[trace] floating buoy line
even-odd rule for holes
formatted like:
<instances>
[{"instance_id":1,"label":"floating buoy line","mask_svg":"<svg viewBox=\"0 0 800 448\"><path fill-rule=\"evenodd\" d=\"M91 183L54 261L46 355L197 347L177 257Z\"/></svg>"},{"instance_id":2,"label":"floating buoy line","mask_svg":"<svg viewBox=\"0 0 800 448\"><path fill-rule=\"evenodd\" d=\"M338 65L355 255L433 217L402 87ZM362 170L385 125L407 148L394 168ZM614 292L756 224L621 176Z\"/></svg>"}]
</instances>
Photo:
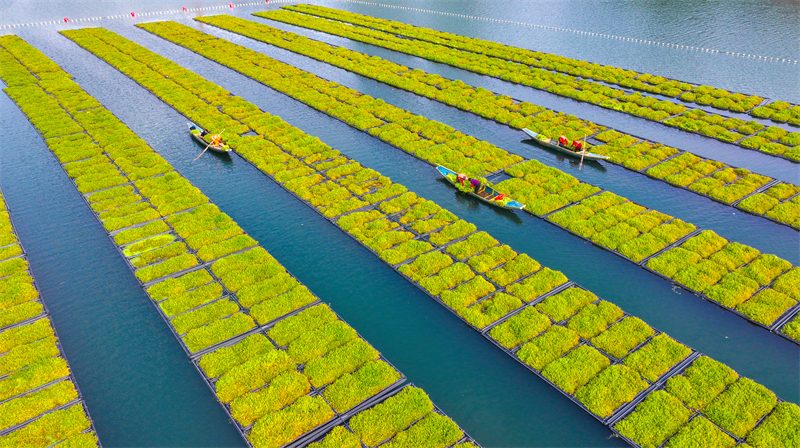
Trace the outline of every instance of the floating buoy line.
<instances>
[{"instance_id":1,"label":"floating buoy line","mask_svg":"<svg viewBox=\"0 0 800 448\"><path fill-rule=\"evenodd\" d=\"M457 17L468 19L502 23L548 30L578 34L650 45L656 45L678 49L720 54L758 60L785 63L798 64L800 61L789 58L772 57L727 51L640 39L571 29L533 24L522 22L461 14L418 8L400 6L356 0L339 0L344 2L426 13ZM262 2L231 3L224 5L189 8L185 6L180 9L140 13L130 12L130 18L155 16L193 12L198 12L228 9L232 9L236 7L257 6L268 4L294 3L298 0L266 0ZM116 15L73 19L64 16L63 23L70 24L129 18L125 13ZM20 24L0 25L0 30L27 27L33 27L62 24L62 21L54 20Z\"/></svg>"},{"instance_id":2,"label":"floating buoy line","mask_svg":"<svg viewBox=\"0 0 800 448\"><path fill-rule=\"evenodd\" d=\"M233 9L237 7L258 6L296 2L296 0L263 0L265 1L241 3L230 3L223 5L187 8L185 5L180 9L146 12L141 13L133 11L128 14L121 14L74 19L65 16L61 21L57 20L34 22L19 24L14 24L0 25L0 30L29 27L35 27L53 25L81 23L120 19L147 17L194 12L200 12L229 9Z\"/></svg>"},{"instance_id":3,"label":"floating buoy line","mask_svg":"<svg viewBox=\"0 0 800 448\"><path fill-rule=\"evenodd\" d=\"M591 36L639 43L702 52L722 54L739 57L768 61L798 64L800 61L789 58L772 57L727 51L669 43L599 33L563 28L532 24L529 23L461 14L418 8L390 5L379 3L356 0L340 0L345 2L352 3L383 7L387 8L405 10L449 16L459 17L468 19L502 23L549 30L562 32L566 32Z\"/></svg>"}]
</instances>

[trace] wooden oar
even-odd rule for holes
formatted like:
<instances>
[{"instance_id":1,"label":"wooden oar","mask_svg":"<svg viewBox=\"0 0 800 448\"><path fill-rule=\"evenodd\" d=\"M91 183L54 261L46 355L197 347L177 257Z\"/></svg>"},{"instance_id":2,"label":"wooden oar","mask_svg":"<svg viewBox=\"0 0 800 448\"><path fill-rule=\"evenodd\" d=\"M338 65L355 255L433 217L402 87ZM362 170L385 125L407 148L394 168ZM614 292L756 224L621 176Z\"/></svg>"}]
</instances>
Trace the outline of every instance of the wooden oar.
<instances>
[{"instance_id":1,"label":"wooden oar","mask_svg":"<svg viewBox=\"0 0 800 448\"><path fill-rule=\"evenodd\" d=\"M209 143L206 147L194 160L196 160L200 158L207 150L211 145L211 143ZM221 136L222 134L226 129L226 127L223 131L218 134L219 135Z\"/></svg>"},{"instance_id":2,"label":"wooden oar","mask_svg":"<svg viewBox=\"0 0 800 448\"><path fill-rule=\"evenodd\" d=\"M580 169L581 171L584 158L584 156L586 152L586 134L584 134L583 145L583 149L581 153L581 159L579 167L579 171Z\"/></svg>"}]
</instances>

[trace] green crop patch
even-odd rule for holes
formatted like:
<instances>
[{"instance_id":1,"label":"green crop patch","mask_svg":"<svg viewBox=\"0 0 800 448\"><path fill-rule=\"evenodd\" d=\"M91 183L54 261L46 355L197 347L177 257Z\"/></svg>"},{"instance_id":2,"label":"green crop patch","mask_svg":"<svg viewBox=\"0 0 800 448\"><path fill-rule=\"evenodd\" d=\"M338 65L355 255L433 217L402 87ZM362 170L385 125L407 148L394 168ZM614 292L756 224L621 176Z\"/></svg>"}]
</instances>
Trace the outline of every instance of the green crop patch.
<instances>
[{"instance_id":1,"label":"green crop patch","mask_svg":"<svg viewBox=\"0 0 800 448\"><path fill-rule=\"evenodd\" d=\"M687 406L700 411L729 385L738 379L738 374L730 368L719 362L705 356L701 356L695 360L691 366L683 374L672 377L666 384L666 390L683 401Z\"/></svg>"},{"instance_id":2,"label":"green crop patch","mask_svg":"<svg viewBox=\"0 0 800 448\"><path fill-rule=\"evenodd\" d=\"M791 307L798 303L797 301L772 289L766 289L756 294L746 301L735 307L738 311L755 321L766 325L770 325Z\"/></svg>"},{"instance_id":3,"label":"green crop patch","mask_svg":"<svg viewBox=\"0 0 800 448\"><path fill-rule=\"evenodd\" d=\"M349 421L349 425L367 446L374 446L392 437L417 420L428 414L434 409L433 404L423 390L415 387L406 387L399 393L387 399L383 402L367 410L360 412Z\"/></svg>"},{"instance_id":4,"label":"green crop patch","mask_svg":"<svg viewBox=\"0 0 800 448\"><path fill-rule=\"evenodd\" d=\"M517 353L517 356L524 362L537 370L541 370L548 364L556 359L574 347L579 344L579 335L575 332L567 328L559 326L552 326L543 333L522 346Z\"/></svg>"},{"instance_id":5,"label":"green crop patch","mask_svg":"<svg viewBox=\"0 0 800 448\"><path fill-rule=\"evenodd\" d=\"M47 337L30 343L17 346L4 353L2 357L3 361L0 365L0 375L4 376L41 360L55 356L60 354L57 346L55 337Z\"/></svg>"},{"instance_id":6,"label":"green crop patch","mask_svg":"<svg viewBox=\"0 0 800 448\"><path fill-rule=\"evenodd\" d=\"M761 447L782 446L786 447L795 446L800 442L800 407L792 403L784 402L778 404L770 415L754 430L747 436L747 442L754 447Z\"/></svg>"},{"instance_id":7,"label":"green crop patch","mask_svg":"<svg viewBox=\"0 0 800 448\"><path fill-rule=\"evenodd\" d=\"M343 426L335 426L325 437L322 441L313 443L307 446L310 448L362 448L361 442L355 434L349 431Z\"/></svg>"},{"instance_id":8,"label":"green crop patch","mask_svg":"<svg viewBox=\"0 0 800 448\"><path fill-rule=\"evenodd\" d=\"M665 391L658 390L647 396L645 400L637 406L634 412L614 426L618 431L644 448L657 448L668 438L677 432L690 418L693 412L684 407L680 401Z\"/></svg>"},{"instance_id":9,"label":"green crop patch","mask_svg":"<svg viewBox=\"0 0 800 448\"><path fill-rule=\"evenodd\" d=\"M272 345L262 334L255 334L249 336L233 345L221 348L211 353L202 356L198 364L209 378L215 378L228 372L235 367L245 363L249 359L274 349Z\"/></svg>"},{"instance_id":10,"label":"green crop patch","mask_svg":"<svg viewBox=\"0 0 800 448\"><path fill-rule=\"evenodd\" d=\"M453 264L452 258L439 251L432 251L421 255L412 262L406 265L400 266L399 270L406 275L418 282L424 278L437 273L443 269Z\"/></svg>"},{"instance_id":11,"label":"green crop patch","mask_svg":"<svg viewBox=\"0 0 800 448\"><path fill-rule=\"evenodd\" d=\"M626 366L620 365L614 365L602 371L585 385L577 390L574 396L592 412L601 417L608 417L623 404L632 401L637 394L647 388L647 383L634 371Z\"/></svg>"},{"instance_id":12,"label":"green crop patch","mask_svg":"<svg viewBox=\"0 0 800 448\"><path fill-rule=\"evenodd\" d=\"M208 324L217 320L231 315L239 311L239 306L231 300L223 299L212 303L178 315L172 318L170 322L178 334L185 334L191 330Z\"/></svg>"},{"instance_id":13,"label":"green crop patch","mask_svg":"<svg viewBox=\"0 0 800 448\"><path fill-rule=\"evenodd\" d=\"M269 337L281 346L285 346L303 335L314 331L324 325L338 320L335 314L327 305L322 304L308 308L295 315L282 320L276 323L268 332Z\"/></svg>"},{"instance_id":14,"label":"green crop patch","mask_svg":"<svg viewBox=\"0 0 800 448\"><path fill-rule=\"evenodd\" d=\"M462 237L472 233L477 230L475 225L459 219L441 230L430 234L429 240L433 245L441 246L451 241Z\"/></svg>"},{"instance_id":15,"label":"green crop patch","mask_svg":"<svg viewBox=\"0 0 800 448\"><path fill-rule=\"evenodd\" d=\"M545 267L521 282L513 284L507 287L508 291L525 302L529 302L545 293L550 291L557 286L564 284L568 281L567 277L562 273L558 271L554 271Z\"/></svg>"},{"instance_id":16,"label":"green crop patch","mask_svg":"<svg viewBox=\"0 0 800 448\"><path fill-rule=\"evenodd\" d=\"M334 409L340 413L349 410L364 400L377 393L400 379L400 374L388 364L380 360L366 362L358 371L344 375L327 387L324 392L324 396Z\"/></svg>"},{"instance_id":17,"label":"green crop patch","mask_svg":"<svg viewBox=\"0 0 800 448\"><path fill-rule=\"evenodd\" d=\"M446 251L460 260L464 260L478 253L498 244L498 241L485 232L479 232L469 236L464 240L451 245L447 247Z\"/></svg>"},{"instance_id":18,"label":"green crop patch","mask_svg":"<svg viewBox=\"0 0 800 448\"><path fill-rule=\"evenodd\" d=\"M568 321L567 327L577 332L583 339L590 339L605 329L612 323L623 317L623 311L617 306L609 302L601 300L596 304L591 304L586 306Z\"/></svg>"},{"instance_id":19,"label":"green crop patch","mask_svg":"<svg viewBox=\"0 0 800 448\"><path fill-rule=\"evenodd\" d=\"M739 437L745 437L755 426L760 419L774 408L777 403L775 395L763 386L745 378L741 378L729 386L727 390L716 397L706 408L704 413L710 420L726 430Z\"/></svg>"},{"instance_id":20,"label":"green crop patch","mask_svg":"<svg viewBox=\"0 0 800 448\"><path fill-rule=\"evenodd\" d=\"M329 352L323 357L316 358L308 362L305 367L304 372L309 379L312 385L319 387L332 383L339 377L356 369L363 365L367 362L378 358L378 352L362 339L355 339Z\"/></svg>"},{"instance_id":21,"label":"green crop patch","mask_svg":"<svg viewBox=\"0 0 800 448\"><path fill-rule=\"evenodd\" d=\"M303 396L290 405L278 411L267 414L255 423L248 437L249 441L255 446L282 446L294 440L303 434L336 416L334 412L325 402L323 398L319 396L313 397Z\"/></svg>"},{"instance_id":22,"label":"green crop patch","mask_svg":"<svg viewBox=\"0 0 800 448\"><path fill-rule=\"evenodd\" d=\"M243 426L248 426L262 417L292 403L310 391L311 387L306 377L297 371L289 370L281 373L274 377L267 386L257 391L245 394L234 399L230 404L232 416Z\"/></svg>"},{"instance_id":23,"label":"green crop patch","mask_svg":"<svg viewBox=\"0 0 800 448\"><path fill-rule=\"evenodd\" d=\"M488 278L501 286L505 286L517 280L522 277L541 269L541 265L526 254L518 254L512 259L508 261L503 265L486 273Z\"/></svg>"},{"instance_id":24,"label":"green crop patch","mask_svg":"<svg viewBox=\"0 0 800 448\"><path fill-rule=\"evenodd\" d=\"M74 405L69 408L46 414L28 425L2 437L1 441L9 446L46 446L54 440L70 439L79 435L83 431L91 427L91 423L86 416L81 405Z\"/></svg>"},{"instance_id":25,"label":"green crop patch","mask_svg":"<svg viewBox=\"0 0 800 448\"><path fill-rule=\"evenodd\" d=\"M206 348L218 343L226 340L243 333L255 327L255 323L252 318L242 313L235 313L229 317L215 321L205 326L189 331L186 335L181 338L191 352L195 352Z\"/></svg>"},{"instance_id":26,"label":"green crop patch","mask_svg":"<svg viewBox=\"0 0 800 448\"><path fill-rule=\"evenodd\" d=\"M555 295L548 297L543 301L535 306L537 310L548 316L555 321L562 321L576 313L579 310L591 303L598 300L597 296L590 292L576 287L572 287Z\"/></svg>"},{"instance_id":27,"label":"green crop patch","mask_svg":"<svg viewBox=\"0 0 800 448\"><path fill-rule=\"evenodd\" d=\"M161 301L167 298L177 296L190 290L206 284L211 283L213 279L207 270L197 270L183 275L179 277L168 279L148 288L147 292L154 301Z\"/></svg>"},{"instance_id":28,"label":"green crop patch","mask_svg":"<svg viewBox=\"0 0 800 448\"><path fill-rule=\"evenodd\" d=\"M31 394L16 398L10 400L0 404L0 428L5 429L23 422L39 415L44 412L65 404L73 400L78 398L78 393L75 387L71 381L61 381Z\"/></svg>"},{"instance_id":29,"label":"green crop patch","mask_svg":"<svg viewBox=\"0 0 800 448\"><path fill-rule=\"evenodd\" d=\"M216 394L222 402L228 403L250 391L265 385L281 373L295 369L296 366L285 352L277 350L266 350L255 356L250 355L247 361L233 367L219 377L215 384ZM232 354L231 351L224 354Z\"/></svg>"},{"instance_id":30,"label":"green crop patch","mask_svg":"<svg viewBox=\"0 0 800 448\"><path fill-rule=\"evenodd\" d=\"M673 448L681 448L689 446L694 446L727 448L731 448L736 445L736 440L732 438L708 420L702 416L697 416L690 421L683 427L667 442L666 447Z\"/></svg>"},{"instance_id":31,"label":"green crop patch","mask_svg":"<svg viewBox=\"0 0 800 448\"><path fill-rule=\"evenodd\" d=\"M482 277L477 276L451 290L441 292L441 298L443 302L453 309L459 310L472 304L479 299L488 295L495 291L494 286Z\"/></svg>"},{"instance_id":32,"label":"green crop patch","mask_svg":"<svg viewBox=\"0 0 800 448\"><path fill-rule=\"evenodd\" d=\"M489 335L504 347L511 349L533 338L540 334L551 326L551 320L531 307L527 307L521 312L513 316L490 330Z\"/></svg>"},{"instance_id":33,"label":"green crop patch","mask_svg":"<svg viewBox=\"0 0 800 448\"><path fill-rule=\"evenodd\" d=\"M595 349L586 345L582 345L569 352L568 354L548 364L542 371L542 375L550 380L559 387L570 394L573 394L577 388L585 384L599 373L610 365L610 359Z\"/></svg>"},{"instance_id":34,"label":"green crop patch","mask_svg":"<svg viewBox=\"0 0 800 448\"><path fill-rule=\"evenodd\" d=\"M442 269L437 274L421 279L419 284L433 295L438 295L447 290L476 276L466 263L456 263Z\"/></svg>"},{"instance_id":35,"label":"green crop patch","mask_svg":"<svg viewBox=\"0 0 800 448\"><path fill-rule=\"evenodd\" d=\"M307 332L292 341L288 346L287 352L296 364L304 364L310 360L319 357L357 337L355 330L342 321L335 321L326 324L314 331Z\"/></svg>"},{"instance_id":36,"label":"green crop patch","mask_svg":"<svg viewBox=\"0 0 800 448\"><path fill-rule=\"evenodd\" d=\"M769 285L776 277L792 268L792 264L785 260L781 259L774 255L768 255L762 254L757 257L749 264L739 269L742 274L753 279L762 285Z\"/></svg>"},{"instance_id":37,"label":"green crop patch","mask_svg":"<svg viewBox=\"0 0 800 448\"><path fill-rule=\"evenodd\" d=\"M624 363L638 372L645 378L651 381L655 381L672 367L685 358L691 353L691 349L675 341L665 334L661 333L650 340L647 345L632 353L624 359Z\"/></svg>"},{"instance_id":38,"label":"green crop patch","mask_svg":"<svg viewBox=\"0 0 800 448\"><path fill-rule=\"evenodd\" d=\"M490 324L495 322L510 312L520 308L523 304L518 298L502 293L498 293L489 298L481 301L469 307L457 310L459 314L471 324L478 328L483 328Z\"/></svg>"},{"instance_id":39,"label":"green crop patch","mask_svg":"<svg viewBox=\"0 0 800 448\"><path fill-rule=\"evenodd\" d=\"M383 446L390 448L417 447L446 447L453 444L463 437L463 433L456 423L447 417L437 413L433 412L423 418L408 429L399 433L390 441Z\"/></svg>"},{"instance_id":40,"label":"green crop patch","mask_svg":"<svg viewBox=\"0 0 800 448\"><path fill-rule=\"evenodd\" d=\"M384 250L380 252L380 257L388 263L394 265L427 252L433 248L429 243L417 240L408 240L389 249Z\"/></svg>"},{"instance_id":41,"label":"green crop patch","mask_svg":"<svg viewBox=\"0 0 800 448\"><path fill-rule=\"evenodd\" d=\"M634 348L642 343L656 332L640 319L635 317L627 317L613 325L607 330L594 337L591 341L594 346L617 358L622 358Z\"/></svg>"}]
</instances>

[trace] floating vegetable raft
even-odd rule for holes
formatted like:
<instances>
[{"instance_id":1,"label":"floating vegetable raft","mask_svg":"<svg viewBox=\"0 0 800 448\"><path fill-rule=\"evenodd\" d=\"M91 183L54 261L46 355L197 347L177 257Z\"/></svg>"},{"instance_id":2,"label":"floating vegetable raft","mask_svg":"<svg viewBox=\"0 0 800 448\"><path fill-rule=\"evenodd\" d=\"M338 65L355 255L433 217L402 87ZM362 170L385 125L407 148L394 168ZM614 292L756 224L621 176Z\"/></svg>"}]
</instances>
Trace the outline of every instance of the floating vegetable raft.
<instances>
[{"instance_id":1,"label":"floating vegetable raft","mask_svg":"<svg viewBox=\"0 0 800 448\"><path fill-rule=\"evenodd\" d=\"M679 128L688 132L696 133L797 162L800 158L800 132L785 140L786 131L777 136L768 133L752 135L765 128L764 124L709 112L697 107L691 109L670 100L679 95L683 102L738 112L747 112L752 117L800 126L800 106L778 101L763 105L765 99L754 95L749 96L707 86L698 86L665 78L513 47L479 39L475 39L314 5L292 5L282 10L256 13L257 16L317 30L405 53L564 96ZM627 91L625 88L649 92L649 96ZM622 89L608 85L618 84Z\"/></svg>"},{"instance_id":2,"label":"floating vegetable raft","mask_svg":"<svg viewBox=\"0 0 800 448\"><path fill-rule=\"evenodd\" d=\"M314 40L269 26L225 15L201 17L196 20L301 54L472 113L516 129L524 129L528 126L535 132L554 139L564 134L571 140L589 139L592 151L609 158L612 163L713 200L791 227L800 228L800 187L657 143L616 131L576 117L508 97L439 76L350 50ZM438 142L421 131L418 140L403 134L394 139L393 144L410 153L423 153ZM348 102L357 108L377 114L369 102L348 101L334 90L331 94L333 101ZM788 134L780 128L770 127L762 133L800 141L800 133ZM381 137L387 131L390 140L396 136L382 126L366 130ZM328 112L336 107L327 103L307 102L311 106ZM415 127L397 122L413 132ZM711 115L699 118L716 122ZM757 123L750 124L759 130L765 127ZM365 129L357 123L347 120L349 124ZM393 117L381 117L384 121L391 122ZM144 28L148 29L158 25L148 24Z\"/></svg>"},{"instance_id":3,"label":"floating vegetable raft","mask_svg":"<svg viewBox=\"0 0 800 448\"><path fill-rule=\"evenodd\" d=\"M251 112L240 121L256 133L229 142L240 155L378 256L406 278L603 423L610 425L625 417L639 402L700 356L696 352L568 280L562 273L545 268L525 254L520 254L447 211L343 155L311 136L239 99L231 99ZM166 72L177 73L179 66L121 37L104 30L86 29L67 33L77 42L129 74L135 81L152 85ZM196 87L198 100L212 83L195 74L183 70L179 82ZM166 84L152 91L167 102L171 94L184 88L181 83ZM117 48L135 52L138 63L119 64L123 55ZM214 120L224 120L225 104L221 110L208 110ZM190 110L178 102L173 106L179 111ZM777 432L769 427L761 430L770 434ZM721 404L726 411L732 404ZM107 43L97 40L98 33Z\"/></svg>"},{"instance_id":4,"label":"floating vegetable raft","mask_svg":"<svg viewBox=\"0 0 800 448\"><path fill-rule=\"evenodd\" d=\"M526 205L525 211L544 219L628 260L660 273L649 259L679 245L701 231L693 225L634 203L534 160L530 160L507 167L504 172L514 178L498 183L497 189ZM369 104L371 97L320 79L313 75L255 52L173 22L157 22L140 25L150 31L242 72L267 85L336 117L331 111L332 104L342 104L333 110L375 116L334 98L343 97L355 105ZM717 296L697 295L771 330L779 329L787 316L800 306L800 286L793 286L791 279L795 278L800 270L784 260L778 259L783 278L774 289L771 281L761 285L770 287L770 292L760 294L759 288L747 289L719 287ZM415 156L435 166L441 163L456 171L468 173L478 168L489 169L493 154L505 161L508 153L490 144L468 137L492 149L475 155L469 147L453 144L443 137L444 143L413 152ZM677 265L686 272L679 276L667 275L670 280L692 291L702 293L706 289L687 279L698 272L714 271L702 281L712 286L742 265L728 266L707 259L697 267L695 257L690 257L689 262ZM399 127L397 122L370 129L369 133L397 146L396 136L417 135ZM444 125L390 106L392 113L407 114L409 126L420 125L419 132L438 132ZM734 191L747 187L751 180L747 174L723 190ZM336 214L364 206L363 200L341 203ZM750 281L763 281L756 272L763 268L757 264L754 268L743 271ZM758 255L758 250L732 242L734 248L746 247L748 252ZM314 98L327 98L327 107L320 106ZM257 72L252 66L257 60L261 69ZM738 301L752 299L756 300L748 305ZM734 276L722 283L726 285L738 276ZM449 135L465 135L453 130ZM333 167L326 162L320 169ZM109 39L107 32L96 31ZM773 271L766 276L774 280ZM165 75L153 75L159 80Z\"/></svg>"},{"instance_id":5,"label":"floating vegetable raft","mask_svg":"<svg viewBox=\"0 0 800 448\"><path fill-rule=\"evenodd\" d=\"M65 446L100 447L93 423L76 381L67 362L59 339L30 271L26 254L17 238L4 198L0 192L0 446Z\"/></svg>"},{"instance_id":6,"label":"floating vegetable raft","mask_svg":"<svg viewBox=\"0 0 800 448\"><path fill-rule=\"evenodd\" d=\"M356 422L375 414L379 400L401 411L372 418L376 425L389 429L382 434L385 438L399 441L417 433L421 445L432 445L429 440L445 441L445 445L473 441L450 419L438 412L422 390L411 386L390 397L406 378L248 235L121 122L86 93L44 55L14 35L0 38L5 58L2 78L11 86L6 90L38 129L124 257L170 328L246 441L253 446L280 446L309 443L337 426L345 428L345 419ZM369 428L350 423L356 441L371 437ZM404 404L410 395L417 408ZM435 419L436 427L426 424Z\"/></svg>"}]
</instances>

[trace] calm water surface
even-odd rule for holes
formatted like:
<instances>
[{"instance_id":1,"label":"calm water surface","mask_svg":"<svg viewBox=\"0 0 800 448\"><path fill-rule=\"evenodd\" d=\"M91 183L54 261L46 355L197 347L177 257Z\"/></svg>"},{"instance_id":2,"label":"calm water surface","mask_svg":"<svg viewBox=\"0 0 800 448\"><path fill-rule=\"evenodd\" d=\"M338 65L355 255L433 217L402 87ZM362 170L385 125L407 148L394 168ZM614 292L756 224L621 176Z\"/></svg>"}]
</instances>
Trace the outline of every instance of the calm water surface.
<instances>
[{"instance_id":1,"label":"calm water surface","mask_svg":"<svg viewBox=\"0 0 800 448\"><path fill-rule=\"evenodd\" d=\"M184 135L184 118L126 77L56 33L54 28L21 28L18 34L45 52L180 171L352 325L484 446L623 446L603 426L475 333L348 237L239 158L222 159L209 154L193 163L198 148ZM69 358L105 446L242 446L242 442L82 200L32 126L5 95L0 97L4 146L0 150L0 183ZM530 216L502 213L461 197L432 176L431 168L391 147L201 57L137 29L127 19L89 23L113 29L230 90L456 213L519 251L525 252L663 331L766 385L787 401L800 401L799 348L614 256ZM483 2L425 1L394 4L768 56L800 58L797 28L800 8L796 2L641 1ZM632 199L798 263L798 233L612 166L577 169L552 155L526 147L515 133L489 122L304 58L210 28L211 32L398 105L465 130L509 150L535 158ZM630 43L578 35L343 2L323 2L329 6L512 44L795 102L800 101L798 66ZM304 34L549 106L641 135L780 178L798 181L796 165L577 103L413 58L303 30ZM9 2L0 4L0 24L178 9L183 2ZM237 8L232 12L243 17L260 8ZM218 5L211 2L187 2L186 6ZM179 13L158 19L183 19Z\"/></svg>"}]
</instances>

